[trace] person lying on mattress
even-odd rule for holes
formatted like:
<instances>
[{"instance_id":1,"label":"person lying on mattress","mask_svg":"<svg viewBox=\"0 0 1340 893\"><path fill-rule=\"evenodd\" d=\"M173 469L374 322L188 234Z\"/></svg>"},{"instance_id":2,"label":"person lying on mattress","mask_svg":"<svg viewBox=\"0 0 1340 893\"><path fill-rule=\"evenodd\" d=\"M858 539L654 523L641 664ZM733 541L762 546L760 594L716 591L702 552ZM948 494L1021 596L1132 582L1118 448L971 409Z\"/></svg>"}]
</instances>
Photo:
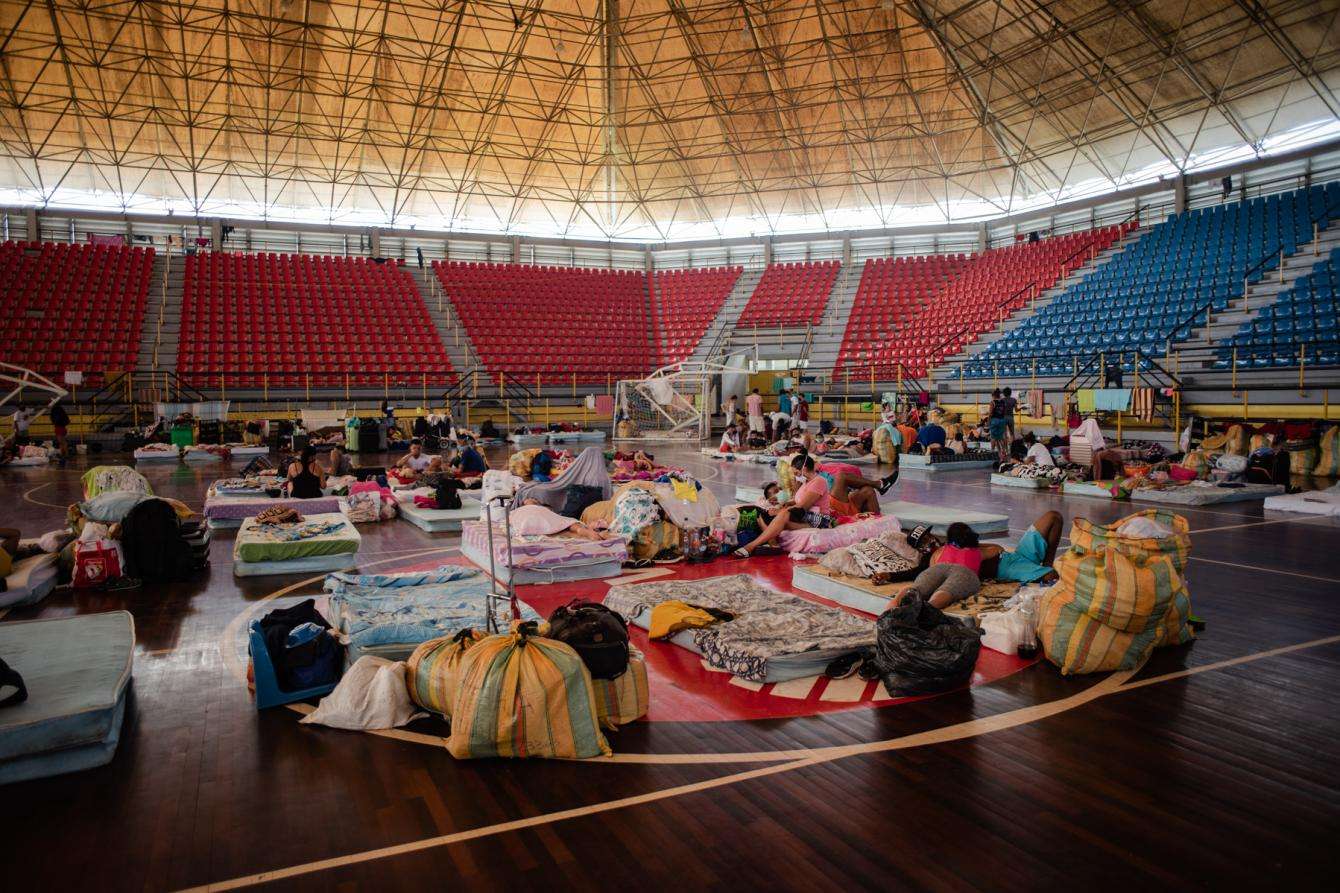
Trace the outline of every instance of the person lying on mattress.
<instances>
[{"instance_id":1,"label":"person lying on mattress","mask_svg":"<svg viewBox=\"0 0 1340 893\"><path fill-rule=\"evenodd\" d=\"M1051 567L1062 531L1063 520L1059 512L1049 511L1034 520L1013 552L995 544L980 545L976 532L961 522L951 523L946 534L946 544L932 554L930 566L892 600L896 605L914 592L936 608L944 608L977 592L983 579L1050 584L1059 577Z\"/></svg>"},{"instance_id":2,"label":"person lying on mattress","mask_svg":"<svg viewBox=\"0 0 1340 893\"><path fill-rule=\"evenodd\" d=\"M588 540L599 541L616 538L614 534L595 530L577 520L560 515L541 503L538 499L529 498L524 500L522 505L515 508L510 513L513 532L522 535L554 535L566 533Z\"/></svg>"},{"instance_id":3,"label":"person lying on mattress","mask_svg":"<svg viewBox=\"0 0 1340 893\"><path fill-rule=\"evenodd\" d=\"M871 481L860 476L858 468L840 463L825 463L820 467L809 453L800 453L791 460L795 485L794 498L779 505L762 532L746 546L737 549L731 554L738 558L749 558L762 546L773 547L783 531L807 528L830 528L836 525L836 518L864 513L879 514L877 490L886 492L896 479L898 471L879 481Z\"/></svg>"}]
</instances>

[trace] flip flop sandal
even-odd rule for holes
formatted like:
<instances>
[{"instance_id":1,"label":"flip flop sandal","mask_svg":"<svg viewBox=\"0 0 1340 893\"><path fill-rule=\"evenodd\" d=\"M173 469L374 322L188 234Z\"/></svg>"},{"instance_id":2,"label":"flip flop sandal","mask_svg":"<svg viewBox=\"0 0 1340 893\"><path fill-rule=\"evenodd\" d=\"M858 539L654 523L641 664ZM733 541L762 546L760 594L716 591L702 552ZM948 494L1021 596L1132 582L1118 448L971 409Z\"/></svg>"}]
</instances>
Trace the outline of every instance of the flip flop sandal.
<instances>
[{"instance_id":1,"label":"flip flop sandal","mask_svg":"<svg viewBox=\"0 0 1340 893\"><path fill-rule=\"evenodd\" d=\"M832 661L825 669L824 674L827 678L836 680L848 678L854 674L862 664L864 657L859 651L841 656Z\"/></svg>"}]
</instances>

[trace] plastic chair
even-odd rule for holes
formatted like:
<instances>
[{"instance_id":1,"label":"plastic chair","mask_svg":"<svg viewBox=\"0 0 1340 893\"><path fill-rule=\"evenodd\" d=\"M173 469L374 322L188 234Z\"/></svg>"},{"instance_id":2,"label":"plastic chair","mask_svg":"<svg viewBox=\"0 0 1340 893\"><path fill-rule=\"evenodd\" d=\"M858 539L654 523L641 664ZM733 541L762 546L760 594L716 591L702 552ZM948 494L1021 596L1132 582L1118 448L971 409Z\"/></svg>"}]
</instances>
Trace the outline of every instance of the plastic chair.
<instances>
[{"instance_id":1,"label":"plastic chair","mask_svg":"<svg viewBox=\"0 0 1340 893\"><path fill-rule=\"evenodd\" d=\"M249 625L249 649L252 663L255 689L255 703L258 710L290 703L327 694L335 688L336 683L331 683L307 689L288 691L283 690L279 685L276 672L260 629L260 620L253 620Z\"/></svg>"}]
</instances>

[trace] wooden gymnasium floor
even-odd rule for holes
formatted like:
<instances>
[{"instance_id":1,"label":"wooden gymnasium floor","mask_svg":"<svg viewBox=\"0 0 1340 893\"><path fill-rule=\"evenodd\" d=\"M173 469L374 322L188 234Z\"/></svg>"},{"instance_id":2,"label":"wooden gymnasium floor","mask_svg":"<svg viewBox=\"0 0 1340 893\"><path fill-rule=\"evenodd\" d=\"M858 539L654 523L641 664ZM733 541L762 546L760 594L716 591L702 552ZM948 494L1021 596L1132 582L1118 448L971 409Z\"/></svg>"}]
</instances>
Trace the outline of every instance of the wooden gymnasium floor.
<instances>
[{"instance_id":1,"label":"wooden gymnasium floor","mask_svg":"<svg viewBox=\"0 0 1340 893\"><path fill-rule=\"evenodd\" d=\"M1001 666L970 688L927 699L805 710L778 694L732 691L728 676L704 674L671 645L652 645L653 716L612 735L613 762L456 762L436 743L443 726L423 721L399 738L302 726L288 708L256 713L239 678L238 623L295 577L237 580L230 574L231 533L215 535L212 570L196 584L107 594L58 592L36 609L11 612L9 620L128 608L138 620L133 699L117 757L103 769L0 789L0 889L172 890L206 885L311 889L470 888L852 888L1333 887L1337 860L1332 834L1340 824L1340 618L1340 527L1334 521L1268 517L1254 504L1185 512L1194 530L1189 582L1194 609L1209 625L1193 646L1159 651L1140 672L1063 679L1049 664ZM899 482L896 498L1008 512L1016 535L1044 509L1110 521L1130 507L988 487L983 472ZM79 468L0 470L0 524L36 533L54 527L79 494ZM362 566L387 570L454 559L455 534L428 535L400 521L363 526ZM736 482L760 482L765 468L722 464L681 449L661 456L691 469L727 497ZM198 505L212 472L183 466L146 471L157 491ZM747 572L784 581L786 558L771 562L718 562L703 573ZM542 608L558 602L561 592L532 593ZM310 581L272 603L316 590Z\"/></svg>"}]
</instances>

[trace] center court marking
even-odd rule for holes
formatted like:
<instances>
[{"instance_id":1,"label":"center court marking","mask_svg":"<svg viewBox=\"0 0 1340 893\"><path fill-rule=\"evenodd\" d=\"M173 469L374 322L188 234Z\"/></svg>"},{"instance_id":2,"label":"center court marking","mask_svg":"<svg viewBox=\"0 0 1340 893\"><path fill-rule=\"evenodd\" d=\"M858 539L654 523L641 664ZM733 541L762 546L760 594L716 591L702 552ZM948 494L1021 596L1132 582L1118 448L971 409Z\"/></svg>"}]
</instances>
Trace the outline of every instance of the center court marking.
<instances>
[{"instance_id":1,"label":"center court marking","mask_svg":"<svg viewBox=\"0 0 1340 893\"><path fill-rule=\"evenodd\" d=\"M476 828L208 884L190 891L226 891L412 853L462 842L687 795L830 762L852 756L884 752L950 742L1014 728L1069 711L1106 696L1284 654L1340 642L1340 634L1158 676L1127 684L1137 670L1115 672L1083 692L1046 704L1030 706L994 716L882 741L805 750L775 752L770 758L787 761L707 780L614 800ZM618 762L617 756L594 762Z\"/></svg>"}]
</instances>

